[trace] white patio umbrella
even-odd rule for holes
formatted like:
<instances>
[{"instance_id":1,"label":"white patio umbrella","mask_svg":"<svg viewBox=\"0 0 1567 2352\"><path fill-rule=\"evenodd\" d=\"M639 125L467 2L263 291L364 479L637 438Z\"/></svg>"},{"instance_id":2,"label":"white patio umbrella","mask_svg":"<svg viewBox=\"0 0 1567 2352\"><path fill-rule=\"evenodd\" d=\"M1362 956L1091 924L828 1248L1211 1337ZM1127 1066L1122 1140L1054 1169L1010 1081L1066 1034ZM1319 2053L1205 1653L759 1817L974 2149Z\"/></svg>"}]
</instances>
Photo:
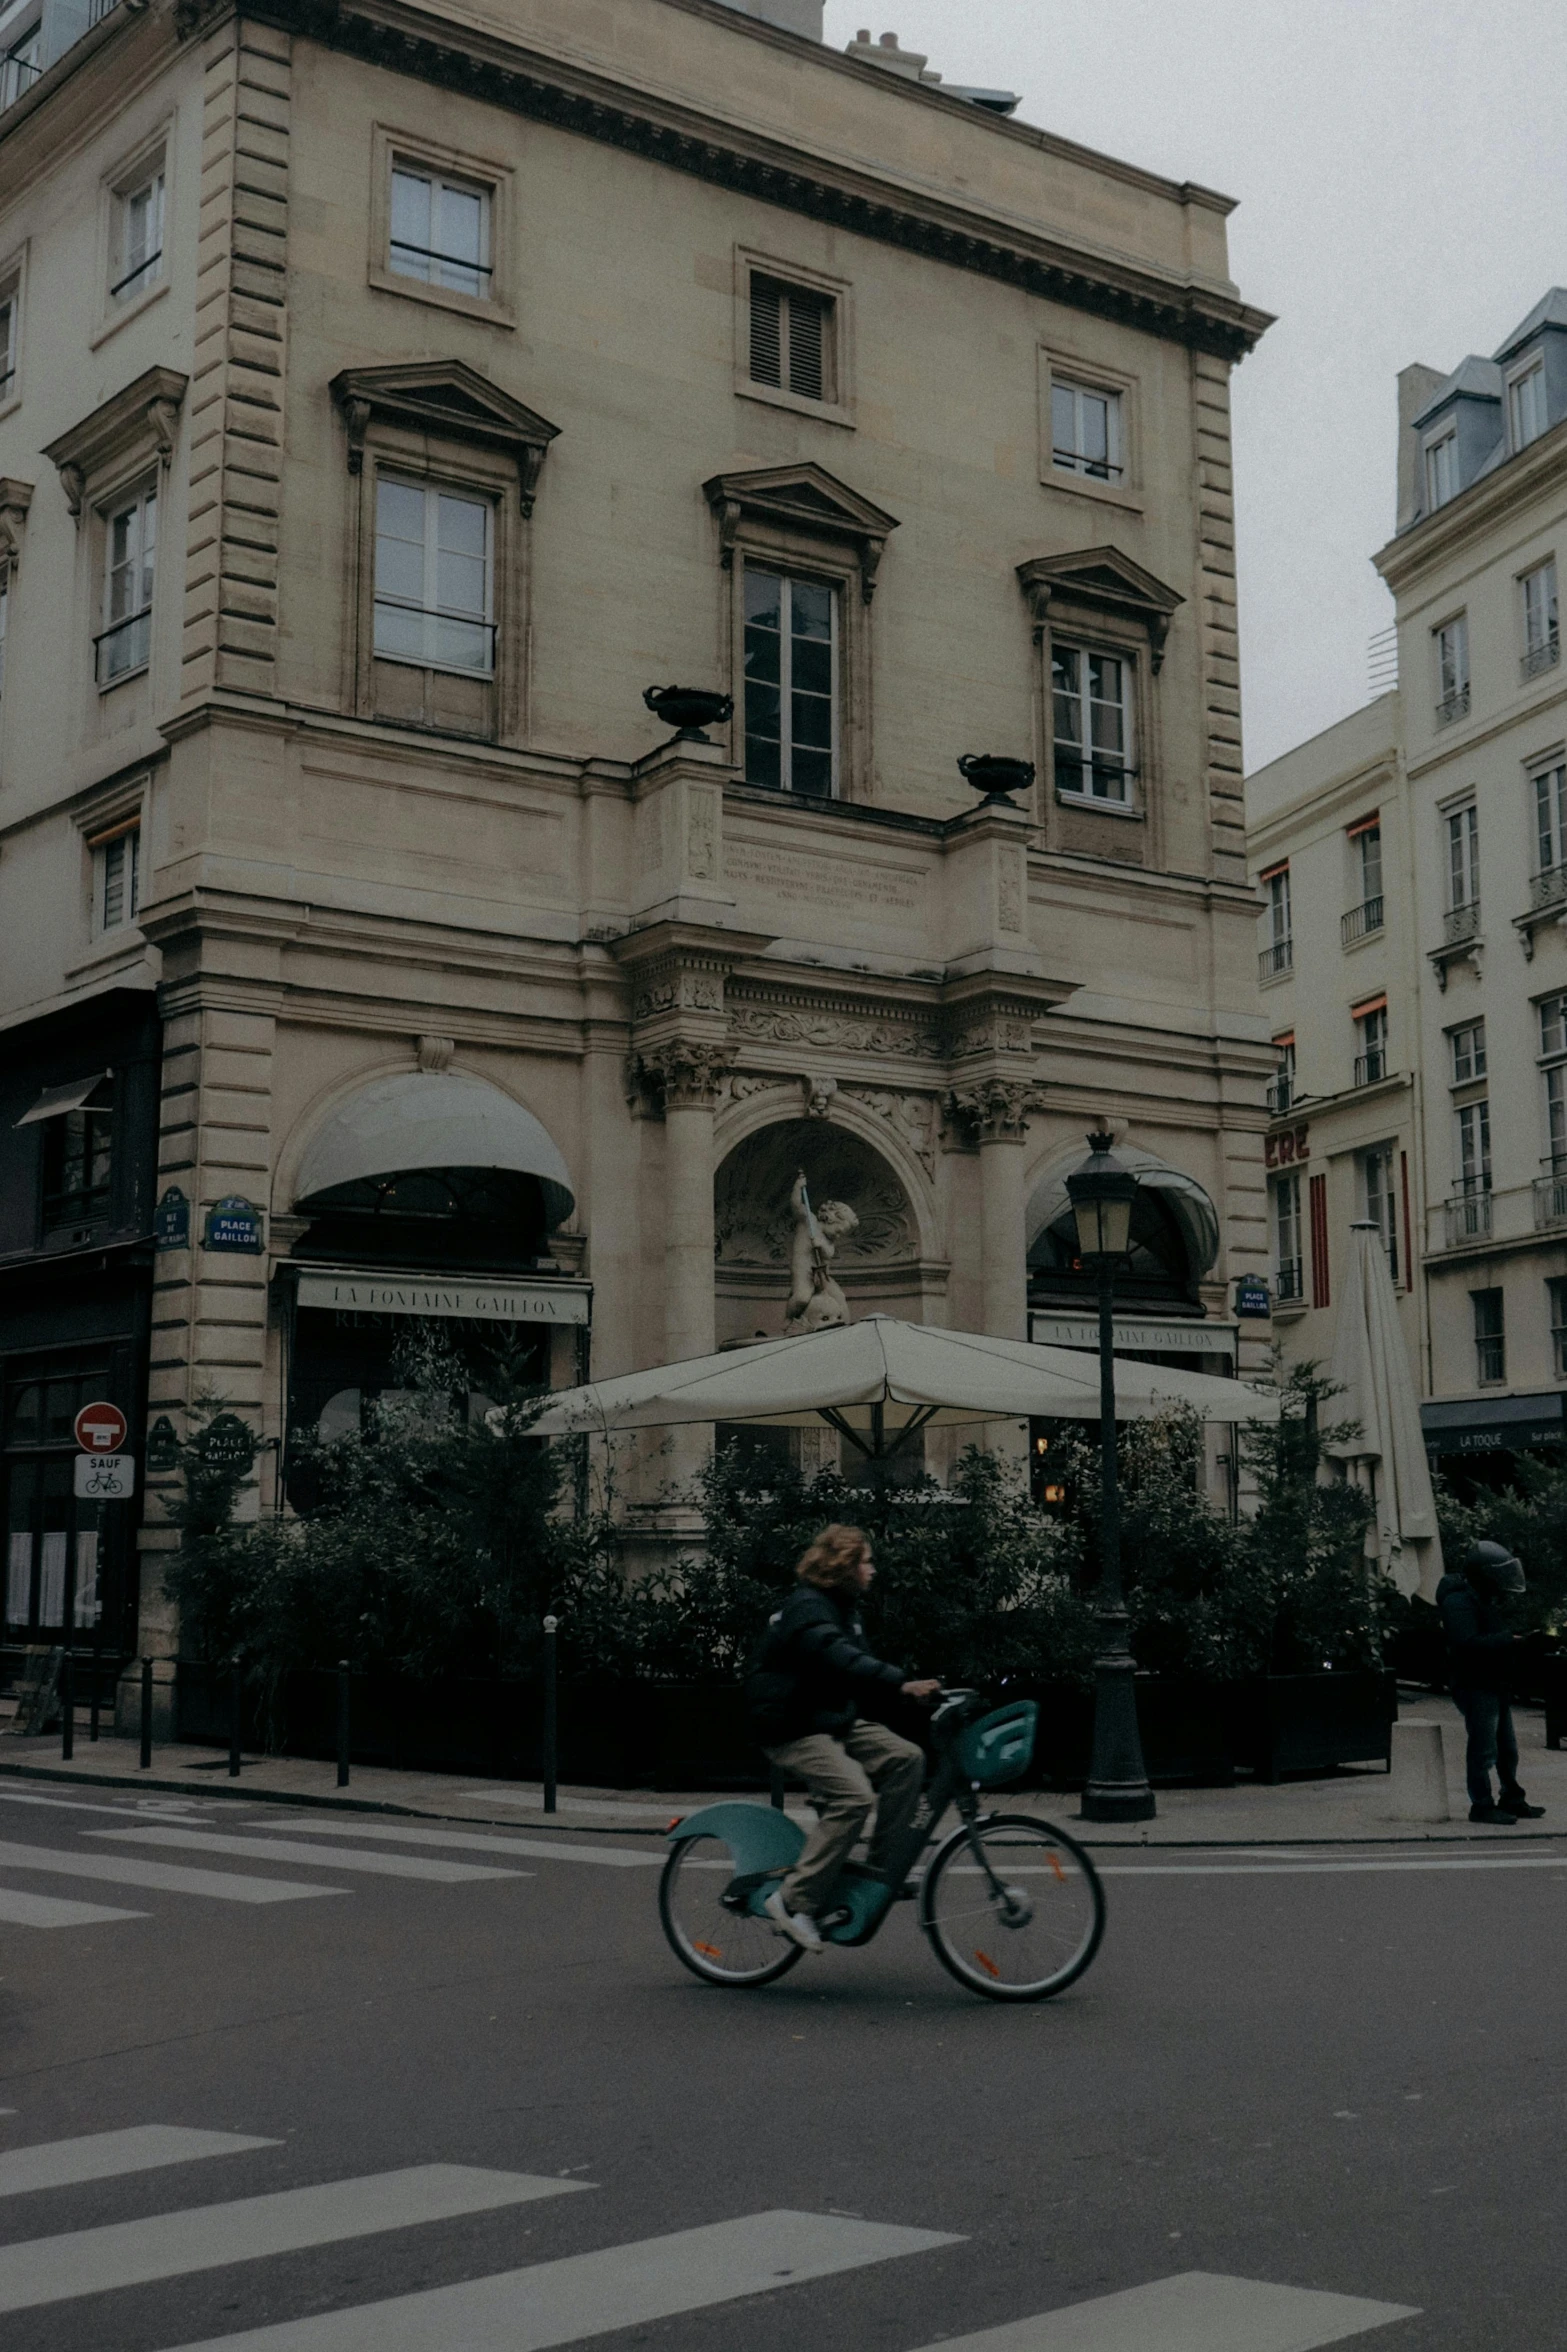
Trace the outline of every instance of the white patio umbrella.
<instances>
[{"instance_id":1,"label":"white patio umbrella","mask_svg":"<svg viewBox=\"0 0 1567 2352\"><path fill-rule=\"evenodd\" d=\"M749 1421L778 1426L810 1426L823 1419L868 1455L888 1455L923 1428L1036 1417L1099 1418L1099 1373L1097 1355L872 1316L857 1323L738 1348L558 1393L529 1430L539 1435L598 1434L687 1423ZM1223 1378L1117 1360L1117 1411L1125 1419L1150 1417L1176 1404L1189 1404L1211 1422L1275 1421L1279 1411L1276 1395Z\"/></svg>"},{"instance_id":2,"label":"white patio umbrella","mask_svg":"<svg viewBox=\"0 0 1567 2352\"><path fill-rule=\"evenodd\" d=\"M1361 1435L1328 1447L1373 1498L1374 1517L1367 1534L1367 1552L1375 1554L1401 1591L1433 1600L1443 1567L1434 1500L1415 1390L1380 1231L1373 1222L1352 1225L1348 1276L1328 1376L1343 1393L1328 1407L1334 1419L1358 1421Z\"/></svg>"}]
</instances>

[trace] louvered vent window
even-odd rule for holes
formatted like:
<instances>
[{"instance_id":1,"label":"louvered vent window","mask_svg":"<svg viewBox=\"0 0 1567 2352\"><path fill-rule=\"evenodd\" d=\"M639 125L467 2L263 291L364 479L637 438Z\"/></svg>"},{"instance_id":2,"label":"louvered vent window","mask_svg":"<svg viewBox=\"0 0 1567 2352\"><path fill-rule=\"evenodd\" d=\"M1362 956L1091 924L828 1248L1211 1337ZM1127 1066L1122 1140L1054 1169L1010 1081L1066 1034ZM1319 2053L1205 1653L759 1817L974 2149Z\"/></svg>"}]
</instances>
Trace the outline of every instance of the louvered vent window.
<instances>
[{"instance_id":1,"label":"louvered vent window","mask_svg":"<svg viewBox=\"0 0 1567 2352\"><path fill-rule=\"evenodd\" d=\"M809 400L826 401L834 398L832 341L835 306L830 298L753 275L750 294L750 375L754 382L774 386Z\"/></svg>"}]
</instances>

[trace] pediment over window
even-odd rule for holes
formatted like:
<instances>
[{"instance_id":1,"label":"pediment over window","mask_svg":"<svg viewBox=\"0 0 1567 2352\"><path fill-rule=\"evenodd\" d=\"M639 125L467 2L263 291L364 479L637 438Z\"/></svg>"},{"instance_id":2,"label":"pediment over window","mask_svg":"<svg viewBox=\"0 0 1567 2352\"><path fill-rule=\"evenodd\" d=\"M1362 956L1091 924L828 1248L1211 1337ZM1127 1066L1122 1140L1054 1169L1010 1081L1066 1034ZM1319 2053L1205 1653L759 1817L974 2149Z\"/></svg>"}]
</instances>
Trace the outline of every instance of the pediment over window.
<instances>
[{"instance_id":1,"label":"pediment over window","mask_svg":"<svg viewBox=\"0 0 1567 2352\"><path fill-rule=\"evenodd\" d=\"M853 545L858 551L863 599L870 602L883 549L899 520L860 495L819 465L808 463L717 475L704 484L705 493L719 518L723 563L729 569L744 524L755 521L801 539L823 538Z\"/></svg>"},{"instance_id":2,"label":"pediment over window","mask_svg":"<svg viewBox=\"0 0 1567 2352\"><path fill-rule=\"evenodd\" d=\"M70 513L80 519L87 484L96 474L145 449L166 463L172 453L178 413L188 385L187 375L156 364L47 446L41 452L57 466Z\"/></svg>"},{"instance_id":3,"label":"pediment over window","mask_svg":"<svg viewBox=\"0 0 1567 2352\"><path fill-rule=\"evenodd\" d=\"M504 450L517 459L523 514L531 514L539 472L549 445L560 429L462 362L453 360L343 370L330 387L347 420L349 473L361 472L366 432L373 418Z\"/></svg>"},{"instance_id":4,"label":"pediment over window","mask_svg":"<svg viewBox=\"0 0 1567 2352\"><path fill-rule=\"evenodd\" d=\"M1170 621L1185 598L1111 545L1061 556L1030 559L1016 568L1037 628L1043 628L1055 607L1106 613L1134 622L1148 632L1154 673L1160 669Z\"/></svg>"}]
</instances>

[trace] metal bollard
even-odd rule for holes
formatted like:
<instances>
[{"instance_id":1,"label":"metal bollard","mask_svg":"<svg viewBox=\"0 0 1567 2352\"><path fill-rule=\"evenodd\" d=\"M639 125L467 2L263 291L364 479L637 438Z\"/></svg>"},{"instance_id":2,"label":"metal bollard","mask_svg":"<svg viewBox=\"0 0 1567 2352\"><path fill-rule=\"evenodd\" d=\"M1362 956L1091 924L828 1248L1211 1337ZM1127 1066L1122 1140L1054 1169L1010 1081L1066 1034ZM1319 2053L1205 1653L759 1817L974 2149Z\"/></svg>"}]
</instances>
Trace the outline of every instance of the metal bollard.
<instances>
[{"instance_id":1,"label":"metal bollard","mask_svg":"<svg viewBox=\"0 0 1567 2352\"><path fill-rule=\"evenodd\" d=\"M551 1614L543 1619L543 1774L543 1811L549 1815L557 1811L558 1725L558 1699L556 1637L558 1619Z\"/></svg>"},{"instance_id":2,"label":"metal bollard","mask_svg":"<svg viewBox=\"0 0 1567 2352\"><path fill-rule=\"evenodd\" d=\"M231 1662L229 1702L229 1736L228 1777L238 1777L241 1769L242 1707L242 1678L238 1658Z\"/></svg>"},{"instance_id":3,"label":"metal bollard","mask_svg":"<svg viewBox=\"0 0 1567 2352\"><path fill-rule=\"evenodd\" d=\"M786 1775L782 1767L770 1762L769 1773L770 1803L776 1809L785 1810Z\"/></svg>"},{"instance_id":4,"label":"metal bollard","mask_svg":"<svg viewBox=\"0 0 1567 2352\"><path fill-rule=\"evenodd\" d=\"M337 1787L344 1788L350 1784L351 1691L349 1662L345 1659L339 1662L337 1682Z\"/></svg>"},{"instance_id":5,"label":"metal bollard","mask_svg":"<svg viewBox=\"0 0 1567 2352\"><path fill-rule=\"evenodd\" d=\"M63 1654L59 1680L62 1744L61 1749L62 1761L71 1762L74 1752L74 1661L70 1650L66 1649Z\"/></svg>"},{"instance_id":6,"label":"metal bollard","mask_svg":"<svg viewBox=\"0 0 1567 2352\"><path fill-rule=\"evenodd\" d=\"M99 1737L101 1690L102 1617L101 1609L94 1625L89 1736L91 1742L96 1742Z\"/></svg>"},{"instance_id":7,"label":"metal bollard","mask_svg":"<svg viewBox=\"0 0 1567 2352\"><path fill-rule=\"evenodd\" d=\"M150 1656L142 1659L141 1674L140 1753L139 1769L150 1769L152 1758L153 1665Z\"/></svg>"}]
</instances>

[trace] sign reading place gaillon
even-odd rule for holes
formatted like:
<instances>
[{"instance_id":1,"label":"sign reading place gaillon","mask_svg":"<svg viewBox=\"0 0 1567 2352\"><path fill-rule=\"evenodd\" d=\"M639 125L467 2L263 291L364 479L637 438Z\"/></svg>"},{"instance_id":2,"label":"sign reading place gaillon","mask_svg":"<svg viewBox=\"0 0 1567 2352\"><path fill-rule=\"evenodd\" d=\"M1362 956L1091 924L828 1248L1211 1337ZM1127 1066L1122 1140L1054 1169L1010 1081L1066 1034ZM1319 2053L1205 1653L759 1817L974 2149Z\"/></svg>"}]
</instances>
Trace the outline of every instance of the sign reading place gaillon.
<instances>
[{"instance_id":1,"label":"sign reading place gaillon","mask_svg":"<svg viewBox=\"0 0 1567 2352\"><path fill-rule=\"evenodd\" d=\"M587 1285L502 1285L473 1281L313 1273L300 1276L298 1288L299 1306L362 1313L585 1325L589 1318L589 1289Z\"/></svg>"}]
</instances>

